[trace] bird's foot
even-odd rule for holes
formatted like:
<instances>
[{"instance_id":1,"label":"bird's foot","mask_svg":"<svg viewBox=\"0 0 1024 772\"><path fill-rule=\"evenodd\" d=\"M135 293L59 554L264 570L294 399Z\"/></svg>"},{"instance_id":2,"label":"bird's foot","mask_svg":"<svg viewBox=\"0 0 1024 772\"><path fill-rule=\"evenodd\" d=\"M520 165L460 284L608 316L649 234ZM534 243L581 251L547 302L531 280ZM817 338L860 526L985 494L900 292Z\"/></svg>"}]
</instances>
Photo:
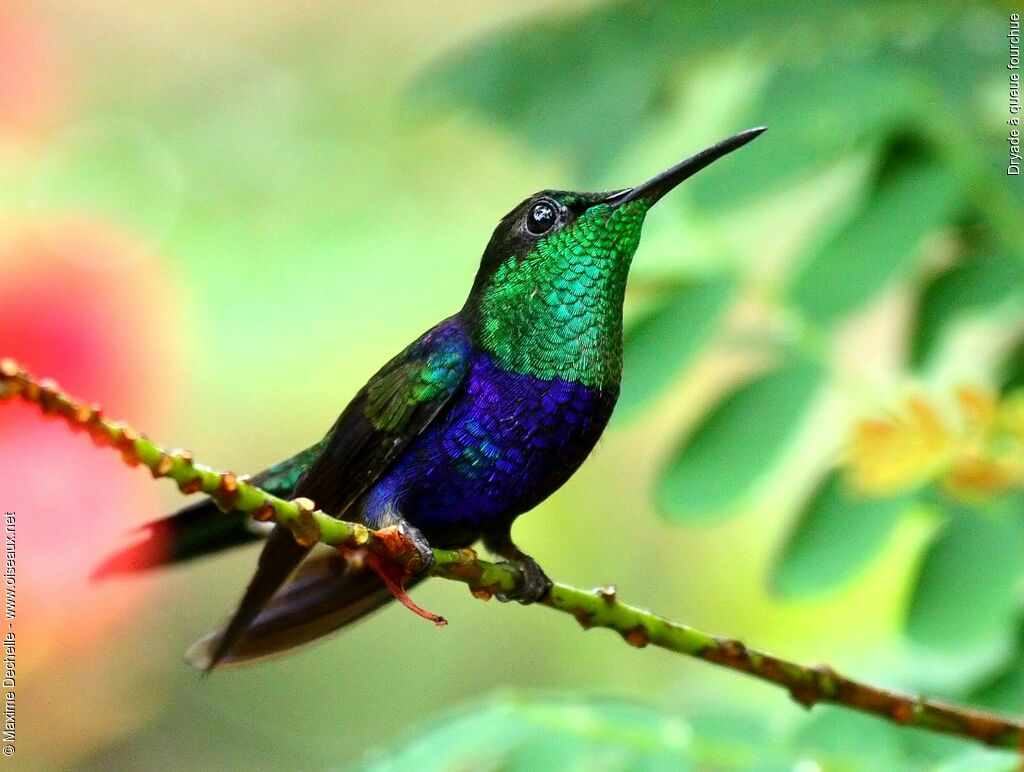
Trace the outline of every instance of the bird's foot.
<instances>
[{"instance_id":1,"label":"bird's foot","mask_svg":"<svg viewBox=\"0 0 1024 772\"><path fill-rule=\"evenodd\" d=\"M507 593L499 593L494 596L501 602L517 601L525 606L542 600L552 587L552 582L540 566L531 556L517 550L518 554L509 556L509 559L500 563L517 571L522 576L522 582L515 591Z\"/></svg>"},{"instance_id":2,"label":"bird's foot","mask_svg":"<svg viewBox=\"0 0 1024 772\"><path fill-rule=\"evenodd\" d=\"M405 589L406 579L428 572L435 564L435 558L431 547L420 531L403 520L375 532L376 542L380 549L373 551L360 550L361 560L380 577L395 598L414 613L441 626L448 624L445 619L420 607L410 598Z\"/></svg>"},{"instance_id":3,"label":"bird's foot","mask_svg":"<svg viewBox=\"0 0 1024 772\"><path fill-rule=\"evenodd\" d=\"M402 519L395 524L376 531L378 542L384 547L385 557L403 566L407 575L414 576L428 572L434 566L435 560L433 551L428 541L418 529Z\"/></svg>"}]
</instances>

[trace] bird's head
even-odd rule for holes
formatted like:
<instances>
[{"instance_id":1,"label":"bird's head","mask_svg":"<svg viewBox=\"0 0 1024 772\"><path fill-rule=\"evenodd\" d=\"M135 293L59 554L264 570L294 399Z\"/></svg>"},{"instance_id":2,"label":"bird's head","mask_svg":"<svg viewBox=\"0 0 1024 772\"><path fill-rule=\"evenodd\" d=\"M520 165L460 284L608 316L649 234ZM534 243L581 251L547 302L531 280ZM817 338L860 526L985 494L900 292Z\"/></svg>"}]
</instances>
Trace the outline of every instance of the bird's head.
<instances>
[{"instance_id":1,"label":"bird's head","mask_svg":"<svg viewBox=\"0 0 1024 772\"><path fill-rule=\"evenodd\" d=\"M582 356L587 369L602 368L586 364L602 353L603 336L621 334L621 317L626 275L640 239L643 222L650 208L673 188L716 160L750 142L765 130L758 127L739 133L679 163L636 187L598 193L544 190L523 201L500 221L486 248L465 310L474 320L479 345L506 360L537 359L537 345L543 364L530 367L524 360L505 363L544 376L580 376L580 370L569 361ZM602 381L618 374L592 372L588 378Z\"/></svg>"}]
</instances>

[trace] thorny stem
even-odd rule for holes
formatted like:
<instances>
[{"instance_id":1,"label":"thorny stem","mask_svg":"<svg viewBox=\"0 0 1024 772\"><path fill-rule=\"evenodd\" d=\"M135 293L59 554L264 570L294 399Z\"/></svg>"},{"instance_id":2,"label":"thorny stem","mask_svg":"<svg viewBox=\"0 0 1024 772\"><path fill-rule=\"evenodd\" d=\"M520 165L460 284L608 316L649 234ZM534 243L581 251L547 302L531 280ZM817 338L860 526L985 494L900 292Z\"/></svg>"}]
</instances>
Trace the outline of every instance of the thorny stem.
<instances>
[{"instance_id":1,"label":"thorny stem","mask_svg":"<svg viewBox=\"0 0 1024 772\"><path fill-rule=\"evenodd\" d=\"M585 628L602 627L616 631L633 647L653 645L751 675L786 689L793 699L808 709L819 702L830 703L886 719L897 724L967 738L994 747L1024 751L1024 724L1021 720L892 691L848 678L823 665L808 668L747 647L738 640L708 634L619 601L612 586L588 591L555 582L542 604L571 615ZM360 524L341 521L315 509L308 499L289 501L271 495L228 472L219 472L194 462L190 454L180 450L168 452L128 426L103 419L99 408L79 403L61 392L53 381L36 381L9 359L0 361L0 400L18 397L39 407L44 414L62 417L73 429L86 431L97 445L117 448L128 465L145 465L155 478L170 477L184 493L202 492L212 497L222 508L243 511L260 520L272 520L291 529L299 541L308 545L319 541L338 547L366 550L394 560L394 532L375 532ZM515 569L478 559L471 549L454 551L434 550L436 561L431 574L467 584L474 596L485 599L496 593L514 591L521 578Z\"/></svg>"}]
</instances>

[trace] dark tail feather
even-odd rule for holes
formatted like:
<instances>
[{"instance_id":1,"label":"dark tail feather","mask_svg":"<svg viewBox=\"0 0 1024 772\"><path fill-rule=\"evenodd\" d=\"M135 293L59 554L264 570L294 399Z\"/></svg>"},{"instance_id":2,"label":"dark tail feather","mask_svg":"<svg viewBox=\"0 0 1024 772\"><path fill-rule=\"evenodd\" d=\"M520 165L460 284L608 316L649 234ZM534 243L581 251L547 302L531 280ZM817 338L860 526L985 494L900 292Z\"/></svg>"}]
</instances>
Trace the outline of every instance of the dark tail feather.
<instances>
[{"instance_id":1,"label":"dark tail feather","mask_svg":"<svg viewBox=\"0 0 1024 772\"><path fill-rule=\"evenodd\" d=\"M301 566L292 579L263 609L233 645L224 646L224 633L216 633L206 636L191 647L186 654L186 659L194 666L205 670L251 664L282 654L334 632L374 611L394 598L380 578L368 567L351 565L335 550L318 548Z\"/></svg>"},{"instance_id":2,"label":"dark tail feather","mask_svg":"<svg viewBox=\"0 0 1024 772\"><path fill-rule=\"evenodd\" d=\"M278 524L271 533L261 553L256 570L237 609L225 628L219 635L210 655L207 670L213 669L225 658L240 641L250 626L309 552L310 548L299 545L289 529Z\"/></svg>"},{"instance_id":3,"label":"dark tail feather","mask_svg":"<svg viewBox=\"0 0 1024 772\"><path fill-rule=\"evenodd\" d=\"M185 508L170 516L144 525L139 530L144 533L144 539L108 557L94 569L91 578L96 580L116 575L122 575L187 561L264 538L247 515L240 512L224 512L208 499Z\"/></svg>"}]
</instances>

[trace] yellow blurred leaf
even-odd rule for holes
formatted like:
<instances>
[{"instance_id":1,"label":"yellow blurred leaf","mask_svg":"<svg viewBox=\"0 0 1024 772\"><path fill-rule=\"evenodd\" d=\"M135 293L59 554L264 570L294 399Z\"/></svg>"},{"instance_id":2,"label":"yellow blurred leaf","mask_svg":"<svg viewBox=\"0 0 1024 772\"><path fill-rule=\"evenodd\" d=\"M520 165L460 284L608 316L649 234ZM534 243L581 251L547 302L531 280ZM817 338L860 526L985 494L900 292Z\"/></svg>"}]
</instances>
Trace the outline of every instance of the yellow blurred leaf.
<instances>
[{"instance_id":1,"label":"yellow blurred leaf","mask_svg":"<svg viewBox=\"0 0 1024 772\"><path fill-rule=\"evenodd\" d=\"M848 455L850 477L854 485L860 492L870 495L890 495L911 489L933 477L946 464L953 445L953 439L935 409L921 398L915 397L908 400L906 415L883 419L864 419L855 423Z\"/></svg>"},{"instance_id":2,"label":"yellow blurred leaf","mask_svg":"<svg viewBox=\"0 0 1024 772\"><path fill-rule=\"evenodd\" d=\"M1024 482L1024 466L1019 459L1000 458L989 455L969 456L958 460L943 481L944 486L951 494L965 500L983 499L1005 494Z\"/></svg>"},{"instance_id":3,"label":"yellow blurred leaf","mask_svg":"<svg viewBox=\"0 0 1024 772\"><path fill-rule=\"evenodd\" d=\"M990 498L1004 494L1024 485L1024 392L1014 393L999 401L994 394L981 388L970 386L956 391L953 409L945 419L936 406L919 396L910 397L903 412L887 419L861 419L854 424L847 459L848 472L855 487L864 495L885 496L897 495L927 482L938 482L953 495L968 501Z\"/></svg>"}]
</instances>

